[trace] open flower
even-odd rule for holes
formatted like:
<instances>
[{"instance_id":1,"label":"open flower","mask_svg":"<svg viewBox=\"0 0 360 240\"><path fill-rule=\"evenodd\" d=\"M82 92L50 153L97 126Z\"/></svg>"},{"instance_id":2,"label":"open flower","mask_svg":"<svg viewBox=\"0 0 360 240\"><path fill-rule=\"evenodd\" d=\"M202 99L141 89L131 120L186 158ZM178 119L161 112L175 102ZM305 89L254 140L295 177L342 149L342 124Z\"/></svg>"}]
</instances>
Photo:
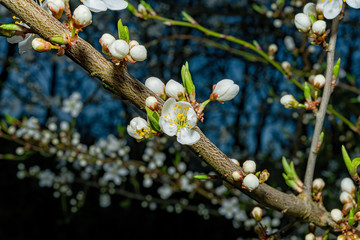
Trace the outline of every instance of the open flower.
<instances>
[{"instance_id":1,"label":"open flower","mask_svg":"<svg viewBox=\"0 0 360 240\"><path fill-rule=\"evenodd\" d=\"M106 11L107 9L114 10L122 10L126 8L127 8L128 4L126 1L122 0L82 0L83 4L88 7L91 11L96 12Z\"/></svg>"},{"instance_id":2,"label":"open flower","mask_svg":"<svg viewBox=\"0 0 360 240\"><path fill-rule=\"evenodd\" d=\"M341 11L343 2L346 2L350 7L358 9L359 7L360 9L360 0L325 0L324 4L323 5L323 13L325 18L330 19L334 19Z\"/></svg>"},{"instance_id":3,"label":"open flower","mask_svg":"<svg viewBox=\"0 0 360 240\"><path fill-rule=\"evenodd\" d=\"M178 102L173 98L169 98L164 104L159 122L159 124L164 133L170 136L177 136L177 141L182 144L189 145L194 144L199 141L200 137L199 133L192 129L196 126L197 121L197 117L195 112L193 108L190 103L183 101Z\"/></svg>"},{"instance_id":4,"label":"open flower","mask_svg":"<svg viewBox=\"0 0 360 240\"><path fill-rule=\"evenodd\" d=\"M149 138L151 133L151 130L148 125L146 120L140 117L136 117L131 120L129 125L127 127L127 131L129 135L137 140L142 140L146 138Z\"/></svg>"}]
</instances>

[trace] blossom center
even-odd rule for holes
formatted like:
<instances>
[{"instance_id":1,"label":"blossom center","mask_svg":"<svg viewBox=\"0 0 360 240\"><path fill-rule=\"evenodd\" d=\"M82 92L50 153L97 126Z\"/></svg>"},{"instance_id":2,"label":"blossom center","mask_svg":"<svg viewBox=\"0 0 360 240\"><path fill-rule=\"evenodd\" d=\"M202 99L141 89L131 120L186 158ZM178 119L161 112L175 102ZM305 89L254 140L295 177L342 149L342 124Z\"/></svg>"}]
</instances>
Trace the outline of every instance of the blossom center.
<instances>
[{"instance_id":1,"label":"blossom center","mask_svg":"<svg viewBox=\"0 0 360 240\"><path fill-rule=\"evenodd\" d=\"M143 129L138 129L135 131L137 135L138 135L142 138L148 135L150 131L148 129L142 128Z\"/></svg>"},{"instance_id":2,"label":"blossom center","mask_svg":"<svg viewBox=\"0 0 360 240\"><path fill-rule=\"evenodd\" d=\"M175 104L173 108L174 112L175 119L171 118L171 113L169 112L166 116L165 114L164 118L169 119L171 127L174 123L177 127L179 133L181 129L186 127L187 128L192 128L192 126L188 124L187 118L187 114L189 110L189 106L183 107L177 104Z\"/></svg>"}]
</instances>

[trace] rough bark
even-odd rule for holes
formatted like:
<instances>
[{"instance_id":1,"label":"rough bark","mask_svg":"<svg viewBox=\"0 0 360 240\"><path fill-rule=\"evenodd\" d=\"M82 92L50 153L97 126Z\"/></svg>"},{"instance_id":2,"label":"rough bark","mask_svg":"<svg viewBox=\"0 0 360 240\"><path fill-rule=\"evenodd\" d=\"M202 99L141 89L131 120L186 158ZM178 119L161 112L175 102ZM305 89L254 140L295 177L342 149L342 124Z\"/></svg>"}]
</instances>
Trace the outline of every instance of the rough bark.
<instances>
[{"instance_id":1,"label":"rough bark","mask_svg":"<svg viewBox=\"0 0 360 240\"><path fill-rule=\"evenodd\" d=\"M218 172L225 181L240 189L246 194L260 203L266 206L283 212L301 219L305 221L312 222L319 226L324 227L333 224L326 210L310 201L306 201L300 197L290 194L286 194L273 188L266 184L261 184L256 190L251 193L241 188L240 184L236 183L232 178L233 171L243 171L237 166L219 149L197 128L196 130L200 133L201 137L199 142L191 146L191 149ZM80 38L76 45L68 48L65 54L91 74L90 75L95 76L104 83L112 88L114 93L119 95L127 99L143 111L145 100L148 96L155 95L139 81L129 74L125 65L115 65L84 40ZM0 3L10 10L17 16L30 26L32 30L43 38L48 40L55 35L70 35L70 31L63 25L31 0L0 0ZM161 106L164 102L158 98Z\"/></svg>"}]
</instances>

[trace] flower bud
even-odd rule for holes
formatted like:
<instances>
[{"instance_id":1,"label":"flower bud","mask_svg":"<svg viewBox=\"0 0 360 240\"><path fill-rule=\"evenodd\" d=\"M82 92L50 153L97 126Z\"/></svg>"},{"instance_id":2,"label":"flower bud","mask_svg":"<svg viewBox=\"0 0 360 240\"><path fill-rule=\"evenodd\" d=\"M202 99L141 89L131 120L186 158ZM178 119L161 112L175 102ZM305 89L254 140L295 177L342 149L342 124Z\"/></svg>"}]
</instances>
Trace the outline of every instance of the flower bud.
<instances>
[{"instance_id":1,"label":"flower bud","mask_svg":"<svg viewBox=\"0 0 360 240\"><path fill-rule=\"evenodd\" d=\"M345 215L347 215L352 208L354 208L354 204L350 202L348 202L344 204L342 209L342 213Z\"/></svg>"},{"instance_id":2,"label":"flower bud","mask_svg":"<svg viewBox=\"0 0 360 240\"><path fill-rule=\"evenodd\" d=\"M311 3L307 3L304 7L303 9L303 13L308 16L312 15L312 16L316 18L317 15L316 6L315 4L310 2Z\"/></svg>"},{"instance_id":3,"label":"flower bud","mask_svg":"<svg viewBox=\"0 0 360 240\"><path fill-rule=\"evenodd\" d=\"M337 209L332 209L330 215L331 213L331 218L337 223L338 223L342 220L343 216L343 212L342 214L341 210Z\"/></svg>"},{"instance_id":4,"label":"flower bud","mask_svg":"<svg viewBox=\"0 0 360 240\"><path fill-rule=\"evenodd\" d=\"M349 178L344 178L341 182L341 190L350 193L348 194L353 194L355 191L355 186L353 180Z\"/></svg>"},{"instance_id":5,"label":"flower bud","mask_svg":"<svg viewBox=\"0 0 360 240\"><path fill-rule=\"evenodd\" d=\"M318 20L314 22L312 26L312 31L316 34L320 36L324 34L326 29L326 22L322 20Z\"/></svg>"},{"instance_id":6,"label":"flower bud","mask_svg":"<svg viewBox=\"0 0 360 240\"><path fill-rule=\"evenodd\" d=\"M131 120L129 125L127 127L127 131L129 135L137 140L142 140L149 137L151 132L151 129L149 128L146 120L140 117L136 117Z\"/></svg>"},{"instance_id":7,"label":"flower bud","mask_svg":"<svg viewBox=\"0 0 360 240\"><path fill-rule=\"evenodd\" d=\"M313 183L313 191L316 193L321 192L325 185L325 182L322 180L324 179L318 178L314 180Z\"/></svg>"},{"instance_id":8,"label":"flower bud","mask_svg":"<svg viewBox=\"0 0 360 240\"><path fill-rule=\"evenodd\" d=\"M243 170L246 174L253 173L256 171L256 163L252 160L246 160L243 164Z\"/></svg>"},{"instance_id":9,"label":"flower bud","mask_svg":"<svg viewBox=\"0 0 360 240\"><path fill-rule=\"evenodd\" d=\"M216 101L222 102L231 100L238 94L239 90L239 86L236 84L234 84L234 81L229 79L224 79L220 81L219 81L214 87L212 94L210 95L210 99L213 101L218 100Z\"/></svg>"},{"instance_id":10,"label":"flower bud","mask_svg":"<svg viewBox=\"0 0 360 240\"><path fill-rule=\"evenodd\" d=\"M311 22L309 16L303 13L299 13L295 15L295 25L298 30L305 33L309 31L311 27Z\"/></svg>"},{"instance_id":11,"label":"flower bud","mask_svg":"<svg viewBox=\"0 0 360 240\"><path fill-rule=\"evenodd\" d=\"M346 235L342 234L343 235L339 235L337 238L337 240L347 240L348 239Z\"/></svg>"},{"instance_id":12,"label":"flower bud","mask_svg":"<svg viewBox=\"0 0 360 240\"><path fill-rule=\"evenodd\" d=\"M157 109L158 109L158 101L155 97L151 96L150 96L146 98L146 102L145 102L147 107L154 111Z\"/></svg>"},{"instance_id":13,"label":"flower bud","mask_svg":"<svg viewBox=\"0 0 360 240\"><path fill-rule=\"evenodd\" d=\"M128 43L124 40L116 40L110 45L109 50L110 54L113 58L121 60L125 58L129 52L129 47Z\"/></svg>"},{"instance_id":14,"label":"flower bud","mask_svg":"<svg viewBox=\"0 0 360 240\"><path fill-rule=\"evenodd\" d=\"M165 85L159 78L155 77L148 77L145 82L145 86L147 87L156 94L161 97L161 96L165 96Z\"/></svg>"},{"instance_id":15,"label":"flower bud","mask_svg":"<svg viewBox=\"0 0 360 240\"><path fill-rule=\"evenodd\" d=\"M134 45L130 50L130 54L133 60L138 61L144 61L147 57L147 52L146 48L142 45Z\"/></svg>"},{"instance_id":16,"label":"flower bud","mask_svg":"<svg viewBox=\"0 0 360 240\"><path fill-rule=\"evenodd\" d=\"M108 54L110 53L109 50L109 46L117 39L111 35L107 33L103 34L99 41L101 46L102 46L102 51L104 54Z\"/></svg>"},{"instance_id":17,"label":"flower bud","mask_svg":"<svg viewBox=\"0 0 360 240\"><path fill-rule=\"evenodd\" d=\"M252 211L251 212L252 217L258 222L260 222L262 220L263 210L259 207L254 207Z\"/></svg>"},{"instance_id":18,"label":"flower bud","mask_svg":"<svg viewBox=\"0 0 360 240\"><path fill-rule=\"evenodd\" d=\"M253 174L250 174L246 175L246 176L243 181L243 185L247 190L251 192L252 191L256 189L259 185L259 181L257 177Z\"/></svg>"},{"instance_id":19,"label":"flower bud","mask_svg":"<svg viewBox=\"0 0 360 240\"><path fill-rule=\"evenodd\" d=\"M316 90L317 88L317 90L322 88L325 84L326 80L324 76L325 75L319 74L315 76L313 80L313 84L315 88Z\"/></svg>"},{"instance_id":20,"label":"flower bud","mask_svg":"<svg viewBox=\"0 0 360 240\"><path fill-rule=\"evenodd\" d=\"M79 28L77 29L83 28L91 24L92 22L92 15L89 9L84 5L80 5L74 10L73 15L73 23L74 27Z\"/></svg>"},{"instance_id":21,"label":"flower bud","mask_svg":"<svg viewBox=\"0 0 360 240\"><path fill-rule=\"evenodd\" d=\"M288 61L284 61L281 63L281 67L287 72L291 72L291 65Z\"/></svg>"},{"instance_id":22,"label":"flower bud","mask_svg":"<svg viewBox=\"0 0 360 240\"><path fill-rule=\"evenodd\" d=\"M232 174L232 176L235 182L236 181L237 182L242 180L243 179L243 175L238 171L234 171Z\"/></svg>"},{"instance_id":23,"label":"flower bud","mask_svg":"<svg viewBox=\"0 0 360 240\"><path fill-rule=\"evenodd\" d=\"M305 236L305 240L315 240L316 239L314 234L313 233L309 233Z\"/></svg>"},{"instance_id":24,"label":"flower bud","mask_svg":"<svg viewBox=\"0 0 360 240\"><path fill-rule=\"evenodd\" d=\"M341 203L343 204L347 203L351 203L353 200L352 195L347 192L341 192L340 196L339 198Z\"/></svg>"},{"instance_id":25,"label":"flower bud","mask_svg":"<svg viewBox=\"0 0 360 240\"><path fill-rule=\"evenodd\" d=\"M35 51L40 52L44 52L49 51L53 48L52 47L51 43L41 38L37 38L33 39L32 43L32 47Z\"/></svg>"},{"instance_id":26,"label":"flower bud","mask_svg":"<svg viewBox=\"0 0 360 240\"><path fill-rule=\"evenodd\" d=\"M129 45L130 49L135 46L139 45L139 43L135 40L131 40L129 43Z\"/></svg>"},{"instance_id":27,"label":"flower bud","mask_svg":"<svg viewBox=\"0 0 360 240\"><path fill-rule=\"evenodd\" d=\"M64 0L48 0L47 2L47 6L52 13L52 14L55 18L60 19L64 10L65 6Z\"/></svg>"},{"instance_id":28,"label":"flower bud","mask_svg":"<svg viewBox=\"0 0 360 240\"><path fill-rule=\"evenodd\" d=\"M229 159L238 166L240 166L240 164L238 160L234 159Z\"/></svg>"},{"instance_id":29,"label":"flower bud","mask_svg":"<svg viewBox=\"0 0 360 240\"><path fill-rule=\"evenodd\" d=\"M170 79L167 83L165 87L165 91L167 96L171 97L177 100L181 100L185 99L185 88L179 83L171 79Z\"/></svg>"},{"instance_id":30,"label":"flower bud","mask_svg":"<svg viewBox=\"0 0 360 240\"><path fill-rule=\"evenodd\" d=\"M270 175L269 171L266 169L265 169L262 171L261 172L259 176L259 182L260 184L265 182L269 179Z\"/></svg>"},{"instance_id":31,"label":"flower bud","mask_svg":"<svg viewBox=\"0 0 360 240\"><path fill-rule=\"evenodd\" d=\"M271 55L275 54L278 50L278 48L276 44L271 44L270 46L269 44L268 51L269 55Z\"/></svg>"},{"instance_id":32,"label":"flower bud","mask_svg":"<svg viewBox=\"0 0 360 240\"><path fill-rule=\"evenodd\" d=\"M299 104L299 102L292 96L294 95L287 94L289 95L285 95L280 99L280 103L286 108L297 108Z\"/></svg>"}]
</instances>

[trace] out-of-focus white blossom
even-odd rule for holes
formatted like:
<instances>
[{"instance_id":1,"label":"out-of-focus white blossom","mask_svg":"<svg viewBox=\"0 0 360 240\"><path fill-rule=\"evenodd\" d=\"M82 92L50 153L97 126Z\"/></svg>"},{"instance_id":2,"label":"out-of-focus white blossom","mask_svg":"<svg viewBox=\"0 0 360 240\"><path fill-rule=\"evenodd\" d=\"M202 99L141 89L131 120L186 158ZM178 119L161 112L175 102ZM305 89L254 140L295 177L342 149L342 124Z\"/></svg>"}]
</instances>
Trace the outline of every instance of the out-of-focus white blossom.
<instances>
[{"instance_id":1,"label":"out-of-focus white blossom","mask_svg":"<svg viewBox=\"0 0 360 240\"><path fill-rule=\"evenodd\" d=\"M76 118L79 114L81 111L83 107L83 104L81 100L81 94L77 92L73 92L69 98L64 100L63 102L62 111L63 111L70 114L73 118Z\"/></svg>"},{"instance_id":2,"label":"out-of-focus white blossom","mask_svg":"<svg viewBox=\"0 0 360 240\"><path fill-rule=\"evenodd\" d=\"M342 214L341 210L337 209L332 209L330 214L331 214L332 219L336 222L338 223L342 220L343 216L343 212Z\"/></svg>"},{"instance_id":3,"label":"out-of-focus white blossom","mask_svg":"<svg viewBox=\"0 0 360 240\"><path fill-rule=\"evenodd\" d=\"M280 103L286 108L297 108L298 104L299 104L297 100L292 96L294 95L287 94L289 95L285 95L280 99Z\"/></svg>"},{"instance_id":4,"label":"out-of-focus white blossom","mask_svg":"<svg viewBox=\"0 0 360 240\"><path fill-rule=\"evenodd\" d=\"M140 117L136 117L132 119L127 127L127 131L130 136L138 140L141 140L149 137L149 135L151 132L151 130L148 125L146 120Z\"/></svg>"},{"instance_id":5,"label":"out-of-focus white blossom","mask_svg":"<svg viewBox=\"0 0 360 240\"><path fill-rule=\"evenodd\" d=\"M353 180L350 178L344 178L341 182L341 190L349 193L352 194L355 192L355 186Z\"/></svg>"},{"instance_id":6,"label":"out-of-focus white blossom","mask_svg":"<svg viewBox=\"0 0 360 240\"><path fill-rule=\"evenodd\" d=\"M103 168L105 172L102 178L105 182L113 181L116 185L120 185L122 182L122 178L128 175L129 171L125 168L120 166L119 164L113 163L105 163L103 166Z\"/></svg>"}]
</instances>

